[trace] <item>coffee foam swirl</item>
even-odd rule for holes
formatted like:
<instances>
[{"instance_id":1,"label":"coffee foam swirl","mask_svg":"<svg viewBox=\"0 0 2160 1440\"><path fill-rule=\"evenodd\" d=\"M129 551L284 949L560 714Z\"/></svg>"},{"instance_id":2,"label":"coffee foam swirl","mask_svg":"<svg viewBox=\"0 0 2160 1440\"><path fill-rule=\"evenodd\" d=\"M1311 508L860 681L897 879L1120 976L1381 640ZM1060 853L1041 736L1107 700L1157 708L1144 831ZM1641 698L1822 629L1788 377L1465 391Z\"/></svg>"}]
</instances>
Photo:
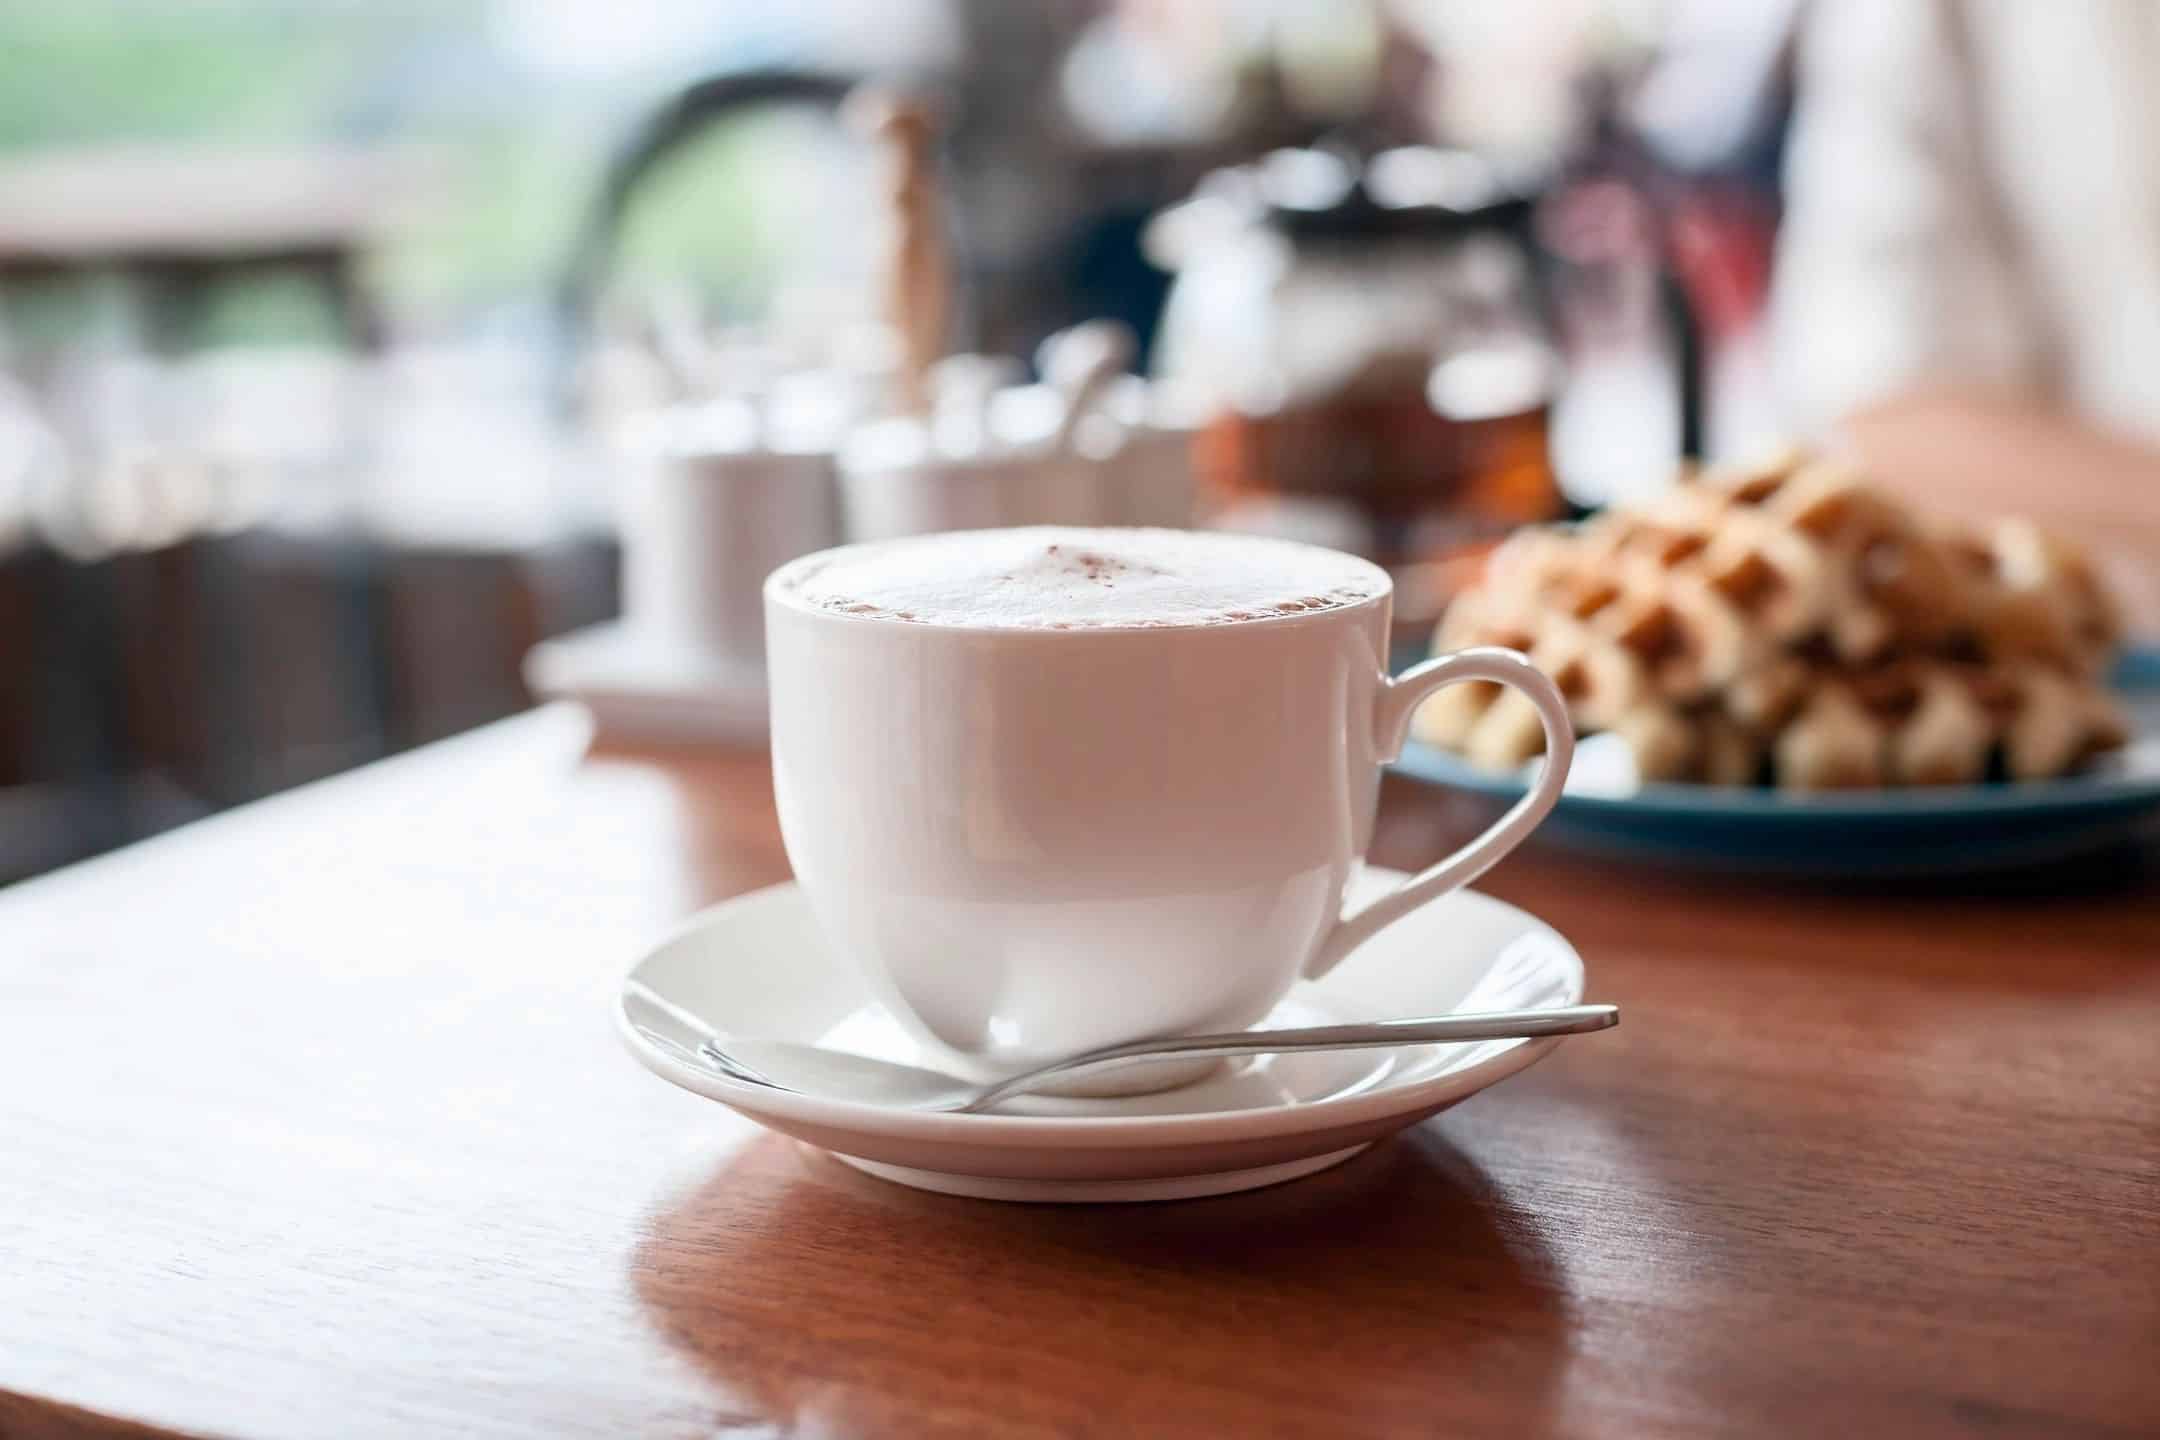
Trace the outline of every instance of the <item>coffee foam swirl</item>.
<instances>
[{"instance_id":1,"label":"coffee foam swirl","mask_svg":"<svg viewBox=\"0 0 2160 1440\"><path fill-rule=\"evenodd\" d=\"M871 620L988 629L1128 629L1223 625L1287 618L1362 603L1387 591L1386 574L1364 560L1322 548L1263 538L1189 531L1041 527L1015 530L955 532L829 551L785 567L772 579L775 592L809 608Z\"/></svg>"}]
</instances>

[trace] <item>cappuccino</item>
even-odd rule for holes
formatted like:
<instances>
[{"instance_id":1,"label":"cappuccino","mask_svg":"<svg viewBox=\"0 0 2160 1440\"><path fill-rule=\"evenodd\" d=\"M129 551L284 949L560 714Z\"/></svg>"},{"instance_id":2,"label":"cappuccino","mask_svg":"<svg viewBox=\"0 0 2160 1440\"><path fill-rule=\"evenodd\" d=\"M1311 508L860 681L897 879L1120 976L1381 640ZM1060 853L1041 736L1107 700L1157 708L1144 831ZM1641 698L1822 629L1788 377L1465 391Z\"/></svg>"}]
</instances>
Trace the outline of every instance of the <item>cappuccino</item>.
<instances>
[{"instance_id":1,"label":"cappuccino","mask_svg":"<svg viewBox=\"0 0 2160 1440\"><path fill-rule=\"evenodd\" d=\"M1153 629L1227 625L1308 615L1367 602L1387 593L1389 581L1379 568L1361 559L1316 547L1263 538L1176 530L1042 527L1025 529L951 532L827 552L790 565L773 576L773 591L802 606L843 616L965 629Z\"/></svg>"},{"instance_id":2,"label":"cappuccino","mask_svg":"<svg viewBox=\"0 0 2160 1440\"><path fill-rule=\"evenodd\" d=\"M775 801L790 861L829 942L860 964L883 1005L944 1068L988 1080L1100 1045L1255 1024L1302 978L1319 976L1391 920L1469 881L1523 838L1555 800L1572 745L1563 698L1523 657L1491 649L1438 658L1395 678L1385 670L1392 598L1384 571L1337 552L1261 537L1155 530L1040 528L946 533L846 547L790 562L766 582ZM1395 756L1417 703L1458 680L1506 684L1522 690L1546 727L1548 761L1534 789L1481 838L1367 907L1345 913L1345 891L1372 834L1382 766ZM1113 1074L1115 1085L1147 1088L1182 1078L1158 1065Z\"/></svg>"}]
</instances>

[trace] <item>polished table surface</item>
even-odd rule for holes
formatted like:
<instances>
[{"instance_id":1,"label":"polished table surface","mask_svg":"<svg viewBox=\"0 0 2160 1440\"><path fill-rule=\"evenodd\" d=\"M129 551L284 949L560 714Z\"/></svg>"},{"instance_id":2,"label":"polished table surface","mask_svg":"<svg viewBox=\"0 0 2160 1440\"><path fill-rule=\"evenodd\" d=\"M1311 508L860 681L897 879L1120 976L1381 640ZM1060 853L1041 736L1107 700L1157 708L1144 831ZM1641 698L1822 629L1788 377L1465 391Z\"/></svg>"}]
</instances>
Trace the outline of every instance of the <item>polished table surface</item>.
<instances>
[{"instance_id":1,"label":"polished table surface","mask_svg":"<svg viewBox=\"0 0 2160 1440\"><path fill-rule=\"evenodd\" d=\"M855 1174L651 1077L623 1055L608 1023L614 985L643 942L701 904L786 878L763 755L590 753L576 716L545 710L0 893L0 1436L173 1433L271 1437L375 1435L2148 1435L2160 1433L2160 891L2150 857L2116 861L2077 884L1829 892L1607 868L1526 851L1483 887L1548 917L1585 952L1592 998L1620 1002L1627 1022L1330 1173L1246 1196L1150 1207L1030 1208L921 1195ZM1458 802L1391 781L1375 858L1414 866L1462 831Z\"/></svg>"}]
</instances>

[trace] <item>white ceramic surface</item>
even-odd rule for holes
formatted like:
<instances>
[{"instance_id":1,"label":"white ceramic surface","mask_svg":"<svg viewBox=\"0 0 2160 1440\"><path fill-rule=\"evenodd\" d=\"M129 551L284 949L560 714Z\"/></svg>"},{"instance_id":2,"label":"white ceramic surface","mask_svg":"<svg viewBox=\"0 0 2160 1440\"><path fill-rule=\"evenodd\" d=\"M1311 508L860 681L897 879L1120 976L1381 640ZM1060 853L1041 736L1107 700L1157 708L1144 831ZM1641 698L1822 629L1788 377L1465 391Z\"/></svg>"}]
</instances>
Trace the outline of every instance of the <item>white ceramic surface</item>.
<instances>
[{"instance_id":1,"label":"white ceramic surface","mask_svg":"<svg viewBox=\"0 0 2160 1440\"><path fill-rule=\"evenodd\" d=\"M960 449L952 448L954 437L910 419L892 419L861 428L838 455L847 537L859 542L946 531L1048 524L1186 527L1196 510L1190 427L1174 423L1171 405L1154 405L1153 389L1135 376L1113 381L1104 403L1081 420L1069 446L1058 441L1059 425L1072 398L1047 385L1011 387L990 395L979 431L959 430Z\"/></svg>"},{"instance_id":2,"label":"white ceramic surface","mask_svg":"<svg viewBox=\"0 0 2160 1440\"><path fill-rule=\"evenodd\" d=\"M1095 525L1122 521L1126 471L1114 462L1040 451L996 451L971 455L926 455L902 460L872 447L855 447L842 456L841 489L847 536L852 541L871 541L953 530L987 529L1039 524Z\"/></svg>"},{"instance_id":3,"label":"white ceramic surface","mask_svg":"<svg viewBox=\"0 0 2160 1440\"><path fill-rule=\"evenodd\" d=\"M640 1039L617 1010L617 1027L636 1059L663 1078L890 1180L949 1193L1018 1201L1119 1201L1184 1198L1277 1183L1330 1165L1536 1062L1558 1041L1499 1041L1476 1045L1270 1057L1226 1067L1187 1087L1126 1099L1022 1098L990 1115L932 1114L783 1093L686 1064ZM723 1032L825 1043L908 1064L926 1058L850 966L828 948L797 885L784 884L725 903L698 916L639 962L630 976ZM1298 985L1266 1022L1293 1025L1578 1003L1585 993L1582 961L1561 936L1525 912L1474 892L1458 891L1383 932L1322 979ZM1359 900L1384 893L1406 877L1376 868L1360 878Z\"/></svg>"},{"instance_id":4,"label":"white ceramic surface","mask_svg":"<svg viewBox=\"0 0 2160 1440\"><path fill-rule=\"evenodd\" d=\"M762 662L764 643L761 589L766 574L789 560L836 543L841 538L837 483L831 453L766 449L747 436L709 436L684 424L633 441L626 459L623 601L625 624L650 650L751 665Z\"/></svg>"},{"instance_id":5,"label":"white ceramic surface","mask_svg":"<svg viewBox=\"0 0 2160 1440\"><path fill-rule=\"evenodd\" d=\"M1233 624L1097 629L985 629L873 619L816 608L795 593L795 575L818 573L827 556L782 569L767 586L773 753L779 817L793 868L835 944L862 964L878 998L937 1053L937 1068L991 1080L1086 1049L1164 1035L1234 1029L1258 1022L1300 977L1318 976L1382 926L1472 879L1521 841L1552 806L1572 745L1562 702L1550 682L1509 651L1479 650L1431 661L1391 681L1383 668L1390 607L1385 572L1364 565L1373 598L1353 604ZM1345 885L1371 837L1381 765L1399 751L1410 711L1441 685L1474 678L1514 685L1538 703L1548 725L1551 776L1478 840L1357 913L1345 915ZM1300 546L1216 536L1259 571L1290 566Z\"/></svg>"},{"instance_id":6,"label":"white ceramic surface","mask_svg":"<svg viewBox=\"0 0 2160 1440\"><path fill-rule=\"evenodd\" d=\"M763 669L753 664L720 660L636 633L621 622L607 622L544 641L527 653L523 668L526 683L537 698L568 700L588 710L598 734L609 739L681 743L761 744L766 739L770 703Z\"/></svg>"},{"instance_id":7,"label":"white ceramic surface","mask_svg":"<svg viewBox=\"0 0 2160 1440\"><path fill-rule=\"evenodd\" d=\"M1160 382L1127 375L1113 385L1105 407L1124 429L1123 444L1116 457L1127 488L1122 498L1123 516L1116 523L1181 528L1193 525L1197 512L1197 486L1193 460L1194 437L1211 412L1203 398Z\"/></svg>"}]
</instances>

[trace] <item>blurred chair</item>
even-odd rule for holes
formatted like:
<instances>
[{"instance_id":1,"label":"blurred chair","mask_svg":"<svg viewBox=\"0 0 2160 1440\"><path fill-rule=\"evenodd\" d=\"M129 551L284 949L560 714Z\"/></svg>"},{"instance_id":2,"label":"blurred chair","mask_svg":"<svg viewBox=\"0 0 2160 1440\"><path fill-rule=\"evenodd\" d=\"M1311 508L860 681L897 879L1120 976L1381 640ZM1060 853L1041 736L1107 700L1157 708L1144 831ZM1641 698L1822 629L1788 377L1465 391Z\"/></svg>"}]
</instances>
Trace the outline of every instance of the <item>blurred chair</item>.
<instances>
[{"instance_id":1,"label":"blurred chair","mask_svg":"<svg viewBox=\"0 0 2160 1440\"><path fill-rule=\"evenodd\" d=\"M378 343L382 326L360 280L360 260L370 244L411 209L423 187L424 167L417 153L336 146L255 147L140 146L35 153L0 164L0 285L104 271L126 276L139 301L144 338L152 348L170 351L184 343L214 282L275 271L301 274L323 294L353 345Z\"/></svg>"}]
</instances>

